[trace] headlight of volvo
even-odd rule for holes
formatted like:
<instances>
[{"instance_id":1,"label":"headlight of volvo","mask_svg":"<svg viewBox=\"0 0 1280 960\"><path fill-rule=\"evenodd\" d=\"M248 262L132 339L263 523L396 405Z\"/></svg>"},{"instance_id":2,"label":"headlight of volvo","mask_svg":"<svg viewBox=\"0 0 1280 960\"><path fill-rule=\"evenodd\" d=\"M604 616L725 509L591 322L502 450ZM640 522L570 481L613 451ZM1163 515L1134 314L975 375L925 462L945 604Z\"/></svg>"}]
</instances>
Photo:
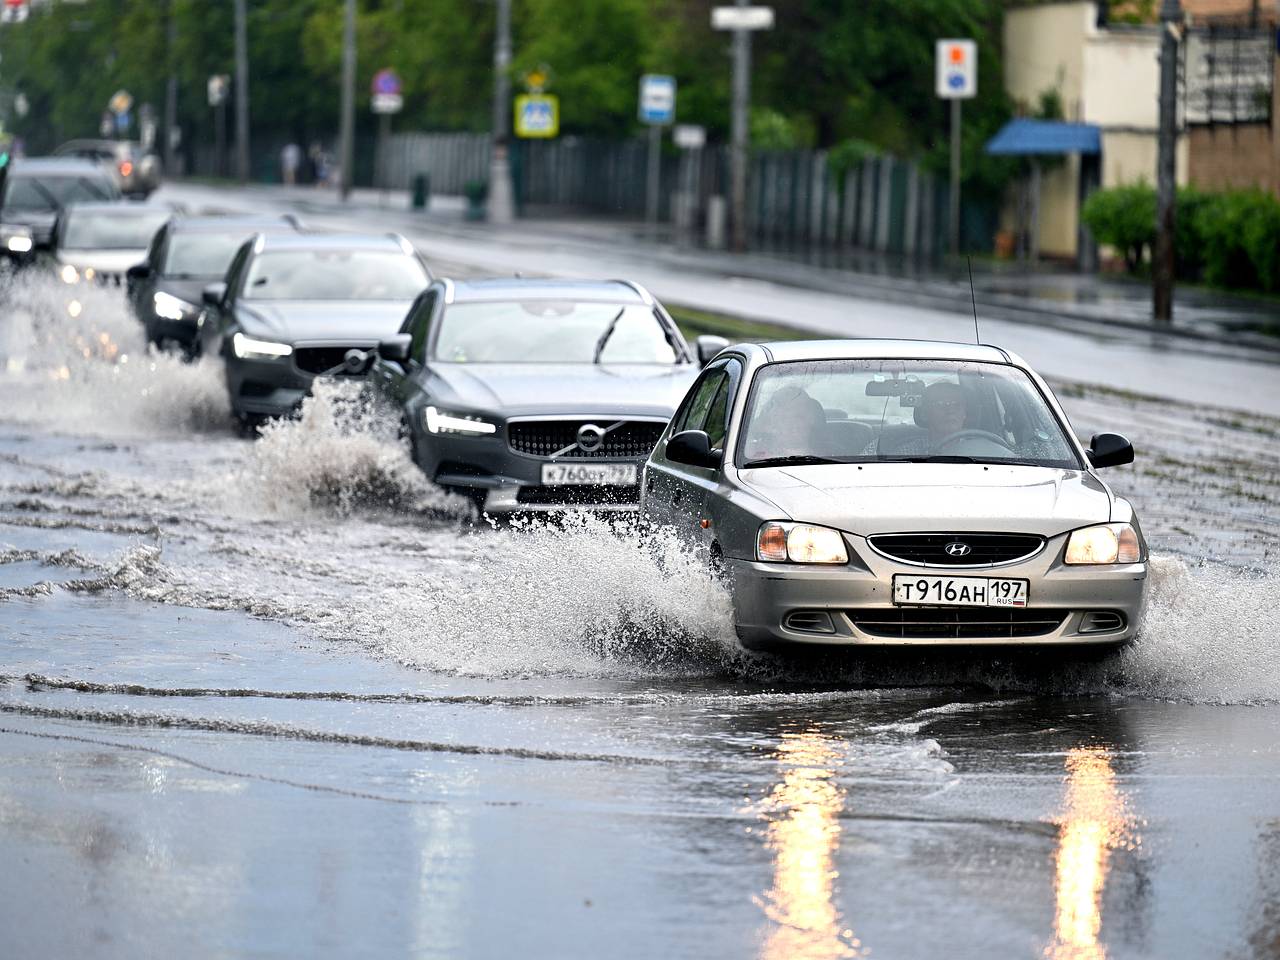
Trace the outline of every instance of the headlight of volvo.
<instances>
[{"instance_id":1,"label":"headlight of volvo","mask_svg":"<svg viewBox=\"0 0 1280 960\"><path fill-rule=\"evenodd\" d=\"M165 319L180 320L197 312L201 309L196 305L183 300L163 291L154 293L153 300L153 310L157 316Z\"/></svg>"},{"instance_id":2,"label":"headlight of volvo","mask_svg":"<svg viewBox=\"0 0 1280 960\"><path fill-rule=\"evenodd\" d=\"M798 523L766 522L760 528L757 539L757 557L760 561L831 564L843 564L849 561L843 538L838 531L820 526Z\"/></svg>"},{"instance_id":3,"label":"headlight of volvo","mask_svg":"<svg viewBox=\"0 0 1280 960\"><path fill-rule=\"evenodd\" d=\"M477 436L495 434L497 429L496 424L468 414L443 411L433 406L427 406L423 411L423 425L430 434L448 434Z\"/></svg>"},{"instance_id":4,"label":"headlight of volvo","mask_svg":"<svg viewBox=\"0 0 1280 960\"><path fill-rule=\"evenodd\" d=\"M1127 523L1112 523L1092 526L1073 531L1068 540L1064 562L1074 565L1128 564L1140 562L1142 558L1141 543L1134 527Z\"/></svg>"},{"instance_id":5,"label":"headlight of volvo","mask_svg":"<svg viewBox=\"0 0 1280 960\"><path fill-rule=\"evenodd\" d=\"M252 338L238 332L233 335L232 346L236 357L243 359L276 359L286 357L292 354L294 348L288 344Z\"/></svg>"},{"instance_id":6,"label":"headlight of volvo","mask_svg":"<svg viewBox=\"0 0 1280 960\"><path fill-rule=\"evenodd\" d=\"M18 225L0 227L0 239L7 250L12 253L29 253L34 247L33 235L28 227Z\"/></svg>"}]
</instances>

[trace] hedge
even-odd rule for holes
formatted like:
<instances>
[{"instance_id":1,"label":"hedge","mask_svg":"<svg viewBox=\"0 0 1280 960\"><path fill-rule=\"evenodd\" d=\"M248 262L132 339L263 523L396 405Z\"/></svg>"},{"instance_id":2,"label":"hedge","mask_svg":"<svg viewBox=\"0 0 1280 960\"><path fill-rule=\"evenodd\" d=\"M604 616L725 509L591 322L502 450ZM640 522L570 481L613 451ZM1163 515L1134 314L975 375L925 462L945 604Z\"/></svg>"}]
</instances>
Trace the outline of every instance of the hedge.
<instances>
[{"instance_id":1,"label":"hedge","mask_svg":"<svg viewBox=\"0 0 1280 960\"><path fill-rule=\"evenodd\" d=\"M1201 280L1216 286L1277 292L1280 288L1280 198L1259 189L1206 193L1190 187L1178 190L1175 226L1175 251L1178 277L1187 280ZM1154 244L1156 199L1154 189L1144 183L1096 191L1083 205L1081 217L1099 242L1115 247L1123 256L1130 273L1139 271Z\"/></svg>"}]
</instances>

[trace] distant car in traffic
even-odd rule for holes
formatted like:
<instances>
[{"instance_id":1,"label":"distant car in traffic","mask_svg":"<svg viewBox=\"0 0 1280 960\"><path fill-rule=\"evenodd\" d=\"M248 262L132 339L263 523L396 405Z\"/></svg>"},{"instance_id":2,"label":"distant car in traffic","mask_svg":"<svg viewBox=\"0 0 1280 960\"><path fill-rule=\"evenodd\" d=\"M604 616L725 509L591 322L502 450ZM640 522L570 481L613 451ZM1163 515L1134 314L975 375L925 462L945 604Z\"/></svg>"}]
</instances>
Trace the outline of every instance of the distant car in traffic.
<instances>
[{"instance_id":1,"label":"distant car in traffic","mask_svg":"<svg viewBox=\"0 0 1280 960\"><path fill-rule=\"evenodd\" d=\"M719 338L701 338L697 349L688 345L666 310L640 286L620 281L517 279L437 281L417 299L396 335L382 339L370 381L398 408L417 463L437 484L470 497L481 509L493 513L571 508L636 509L638 471L703 361L727 343Z\"/></svg>"},{"instance_id":2,"label":"distant car in traffic","mask_svg":"<svg viewBox=\"0 0 1280 960\"><path fill-rule=\"evenodd\" d=\"M63 209L56 223L52 251L55 271L65 283L93 282L123 286L128 269L145 260L148 249L156 233L174 214L168 206L115 202L105 203L72 204Z\"/></svg>"},{"instance_id":3,"label":"distant car in traffic","mask_svg":"<svg viewBox=\"0 0 1280 960\"><path fill-rule=\"evenodd\" d=\"M82 139L66 142L54 151L54 156L79 158L99 164L114 178L121 193L131 197L147 197L160 186L161 161L153 151L146 150L140 142L103 139Z\"/></svg>"},{"instance_id":4,"label":"distant car in traffic","mask_svg":"<svg viewBox=\"0 0 1280 960\"><path fill-rule=\"evenodd\" d=\"M261 233L239 248L224 281L206 286L201 295L208 314L200 329L201 351L207 356L223 356L232 412L246 425L295 412L317 376L352 372L342 369L348 350L369 350L398 329L411 303L432 280L427 266L406 239L394 234Z\"/></svg>"},{"instance_id":5,"label":"distant car in traffic","mask_svg":"<svg viewBox=\"0 0 1280 960\"><path fill-rule=\"evenodd\" d=\"M5 252L14 252L10 242L13 237L30 238L31 250L47 249L51 244L55 225L61 208L73 203L91 203L117 200L121 196L114 179L97 164L79 159L55 158L29 158L13 162L8 168L0 201L0 232L6 236Z\"/></svg>"},{"instance_id":6,"label":"distant car in traffic","mask_svg":"<svg viewBox=\"0 0 1280 960\"><path fill-rule=\"evenodd\" d=\"M245 242L259 234L297 232L300 223L291 215L254 217L230 215L172 217L156 232L142 262L128 270L129 289L135 313L144 326L149 342L159 347L175 347L191 357L198 352L200 319L205 311L201 293L206 286L224 278L235 255Z\"/></svg>"},{"instance_id":7,"label":"distant car in traffic","mask_svg":"<svg viewBox=\"0 0 1280 960\"><path fill-rule=\"evenodd\" d=\"M1134 508L1096 475L1099 468L1132 462L1134 448L1118 434L1099 434L1083 449L1050 389L1021 359L997 347L918 341L864 340L737 345L720 354L691 388L644 469L642 514L650 523L681 532L719 569L732 589L737 636L748 648L931 644L954 645L1116 645L1133 638L1143 607L1148 553Z\"/></svg>"}]
</instances>

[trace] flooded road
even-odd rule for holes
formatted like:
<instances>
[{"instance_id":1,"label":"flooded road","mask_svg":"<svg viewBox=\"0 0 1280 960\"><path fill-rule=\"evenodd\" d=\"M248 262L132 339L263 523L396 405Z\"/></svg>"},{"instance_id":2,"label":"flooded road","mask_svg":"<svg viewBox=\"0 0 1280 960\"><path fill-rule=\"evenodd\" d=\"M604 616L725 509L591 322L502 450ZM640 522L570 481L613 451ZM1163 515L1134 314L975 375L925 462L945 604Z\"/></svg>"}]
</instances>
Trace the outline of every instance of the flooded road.
<instances>
[{"instance_id":1,"label":"flooded road","mask_svg":"<svg viewBox=\"0 0 1280 960\"><path fill-rule=\"evenodd\" d=\"M1112 428L1134 439L1139 460L1107 477L1138 504L1156 559L1141 641L1101 663L1061 664L1055 655L970 658L924 654L783 661L737 650L722 589L672 543L640 550L627 526L594 519L492 528L426 482L380 419L339 388L321 390L301 416L250 442L231 432L219 370L147 354L117 292L78 291L75 317L59 284L34 283L13 291L0 338L0 874L0 917L12 955L221 955L754 957L1270 957L1280 952L1280 668L1275 561L1280 552L1280 420L1229 405L1176 402L1062 378L1054 382L1079 434Z\"/></svg>"}]
</instances>

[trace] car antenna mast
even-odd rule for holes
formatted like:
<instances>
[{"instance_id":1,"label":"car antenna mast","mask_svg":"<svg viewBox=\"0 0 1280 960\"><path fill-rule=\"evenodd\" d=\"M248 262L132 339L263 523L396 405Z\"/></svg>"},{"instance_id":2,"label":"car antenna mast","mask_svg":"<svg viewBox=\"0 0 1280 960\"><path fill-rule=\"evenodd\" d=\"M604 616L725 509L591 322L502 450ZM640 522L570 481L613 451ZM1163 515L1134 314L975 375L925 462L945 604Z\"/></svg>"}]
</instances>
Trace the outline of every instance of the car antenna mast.
<instances>
[{"instance_id":1,"label":"car antenna mast","mask_svg":"<svg viewBox=\"0 0 1280 960\"><path fill-rule=\"evenodd\" d=\"M972 271L972 263L971 256L967 256L968 273L974 322L975 330L975 344L980 345L980 338L978 324L978 318L976 306L976 296L974 290Z\"/></svg>"}]
</instances>

